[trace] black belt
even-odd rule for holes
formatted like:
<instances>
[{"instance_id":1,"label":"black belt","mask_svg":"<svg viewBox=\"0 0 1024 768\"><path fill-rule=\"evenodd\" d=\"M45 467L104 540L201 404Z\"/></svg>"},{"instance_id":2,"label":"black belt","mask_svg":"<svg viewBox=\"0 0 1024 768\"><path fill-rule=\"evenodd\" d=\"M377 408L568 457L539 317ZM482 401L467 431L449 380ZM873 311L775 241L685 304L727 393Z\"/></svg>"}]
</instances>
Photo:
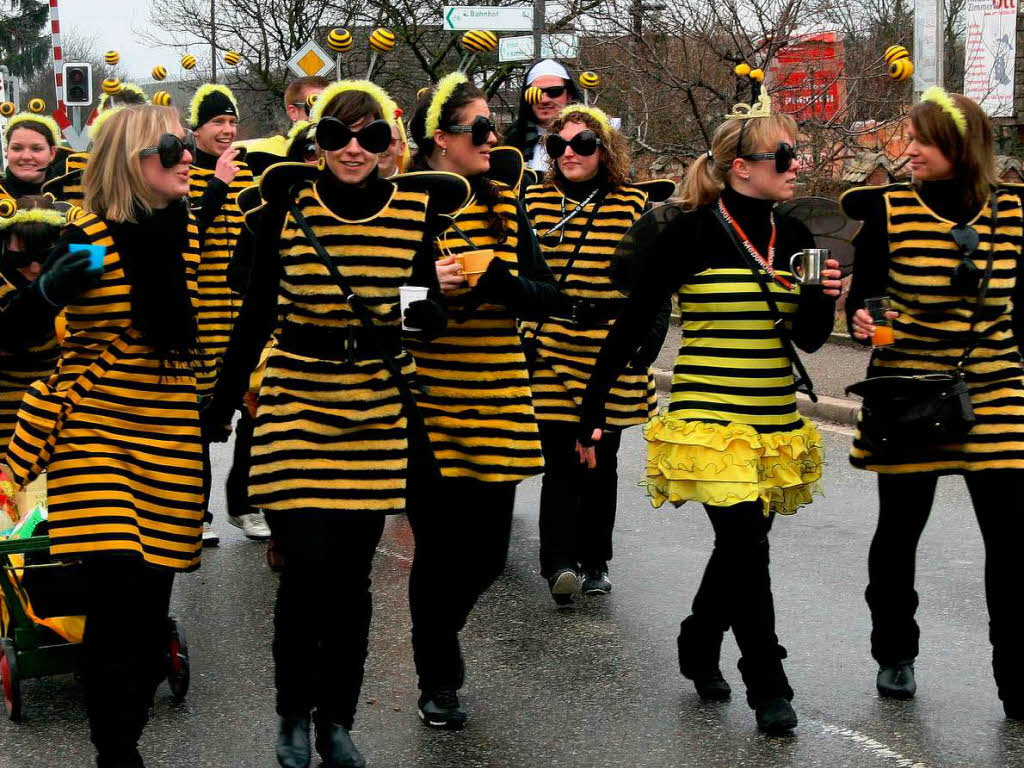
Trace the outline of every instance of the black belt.
<instances>
[{"instance_id":1,"label":"black belt","mask_svg":"<svg viewBox=\"0 0 1024 768\"><path fill-rule=\"evenodd\" d=\"M372 332L361 326L348 326L336 328L328 328L311 325L285 324L278 335L278 347L283 351L307 357L329 360L353 362L357 360L382 359L385 354L394 358L402 349L399 326L374 328Z\"/></svg>"},{"instance_id":2,"label":"black belt","mask_svg":"<svg viewBox=\"0 0 1024 768\"><path fill-rule=\"evenodd\" d=\"M577 326L585 328L617 318L624 308L626 303L626 299L602 299L574 298L570 297L569 311L569 317L565 318L572 321Z\"/></svg>"}]
</instances>

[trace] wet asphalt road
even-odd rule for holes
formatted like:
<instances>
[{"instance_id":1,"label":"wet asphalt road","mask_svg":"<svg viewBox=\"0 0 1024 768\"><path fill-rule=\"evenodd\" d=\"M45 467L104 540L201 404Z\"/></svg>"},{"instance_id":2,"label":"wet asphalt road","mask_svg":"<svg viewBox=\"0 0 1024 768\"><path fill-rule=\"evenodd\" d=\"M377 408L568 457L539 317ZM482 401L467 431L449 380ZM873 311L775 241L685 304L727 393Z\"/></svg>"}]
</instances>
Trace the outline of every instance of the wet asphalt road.
<instances>
[{"instance_id":1,"label":"wet asphalt road","mask_svg":"<svg viewBox=\"0 0 1024 768\"><path fill-rule=\"evenodd\" d=\"M469 673L463 698L471 723L461 734L429 731L418 722L405 590L413 544L404 519L391 518L375 565L372 643L355 737L371 766L459 768L738 766L947 767L1024 766L1024 725L1005 722L991 678L982 585L983 547L961 481L944 480L918 562L923 634L917 700L902 704L877 699L868 647L867 613L862 598L875 503L873 476L849 468L844 456L849 437L841 431L826 431L830 460L822 499L795 517L778 521L773 532L773 571L780 637L790 651L788 666L801 722L793 737L771 739L758 734L742 695L732 638L724 646L723 670L736 690L729 704L702 704L678 672L674 640L709 550L709 526L698 506L652 510L634 484L641 467L642 439L635 428L623 440L613 594L557 611L538 573L536 511L539 484L534 480L521 486L508 566L500 582L483 598L463 635ZM272 767L274 727L270 634L275 578L263 564L263 547L243 538L220 517L215 524L224 539L219 550L207 551L201 571L178 579L173 611L188 624L194 673L187 702L175 705L162 687L142 746L149 768ZM79 687L70 676L25 683L26 719L22 724L0 723L0 768L92 765ZM229 454L221 446L215 468L222 480ZM215 514L224 509L222 496L214 501Z\"/></svg>"}]
</instances>

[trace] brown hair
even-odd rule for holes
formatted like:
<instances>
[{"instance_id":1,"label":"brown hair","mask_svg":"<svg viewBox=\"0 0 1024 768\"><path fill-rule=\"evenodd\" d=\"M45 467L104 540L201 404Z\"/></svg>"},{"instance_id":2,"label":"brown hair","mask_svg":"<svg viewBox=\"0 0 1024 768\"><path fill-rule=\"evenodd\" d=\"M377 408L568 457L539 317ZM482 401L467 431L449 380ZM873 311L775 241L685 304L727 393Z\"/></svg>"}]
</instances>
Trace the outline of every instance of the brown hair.
<instances>
[{"instance_id":1,"label":"brown hair","mask_svg":"<svg viewBox=\"0 0 1024 768\"><path fill-rule=\"evenodd\" d=\"M339 92L323 109L321 117L334 117L346 125L350 125L365 117L372 120L385 119L380 103L371 95L363 91L353 90Z\"/></svg>"},{"instance_id":2,"label":"brown hair","mask_svg":"<svg viewBox=\"0 0 1024 768\"><path fill-rule=\"evenodd\" d=\"M631 161L631 153L628 143L618 130L606 131L602 123L592 116L582 112L571 112L555 119L551 124L547 132L549 136L557 133L570 123L583 124L600 138L602 145L599 150L600 168L604 170L609 184L613 187L619 187L630 183L629 172ZM546 181L564 179L556 160L549 158L549 169L546 175Z\"/></svg>"},{"instance_id":3,"label":"brown hair","mask_svg":"<svg viewBox=\"0 0 1024 768\"><path fill-rule=\"evenodd\" d=\"M43 136L49 146L52 147L56 146L54 140L51 130L47 125L40 121L28 119L18 121L7 126L5 138L9 143L13 132L18 129L27 129L38 133Z\"/></svg>"},{"instance_id":4,"label":"brown hair","mask_svg":"<svg viewBox=\"0 0 1024 768\"><path fill-rule=\"evenodd\" d=\"M909 117L917 138L920 143L938 148L945 158L954 165L957 177L962 180L963 200L968 207L975 209L983 205L988 198L990 189L998 183L995 166L993 128L988 117L976 102L960 94L950 93L950 97L955 105L964 115L967 125L966 136L961 136L952 118L937 103L926 101L916 105L909 111Z\"/></svg>"},{"instance_id":5,"label":"brown hair","mask_svg":"<svg viewBox=\"0 0 1024 768\"><path fill-rule=\"evenodd\" d=\"M750 118L746 120L726 120L717 129L712 140L711 155L702 154L688 168L675 202L688 211L716 201L726 185L733 161L740 156L762 151L771 151L778 135L782 132L794 137L797 133L797 124L790 115L775 114L767 117ZM743 147L738 147L741 130L743 134Z\"/></svg>"},{"instance_id":6,"label":"brown hair","mask_svg":"<svg viewBox=\"0 0 1024 768\"><path fill-rule=\"evenodd\" d=\"M327 78L319 76L310 76L296 79L288 84L284 92L284 102L286 107L297 102L302 92L308 88L314 88L325 89L331 84Z\"/></svg>"}]
</instances>

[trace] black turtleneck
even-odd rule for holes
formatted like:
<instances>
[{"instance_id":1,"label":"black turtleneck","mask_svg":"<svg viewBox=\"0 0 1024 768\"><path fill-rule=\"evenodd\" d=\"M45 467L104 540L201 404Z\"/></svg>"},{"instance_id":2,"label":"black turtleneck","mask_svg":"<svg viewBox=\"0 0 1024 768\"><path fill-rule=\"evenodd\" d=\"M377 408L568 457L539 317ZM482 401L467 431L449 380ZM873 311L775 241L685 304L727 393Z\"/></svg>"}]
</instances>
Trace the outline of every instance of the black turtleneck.
<instances>
[{"instance_id":1,"label":"black turtleneck","mask_svg":"<svg viewBox=\"0 0 1024 768\"><path fill-rule=\"evenodd\" d=\"M13 174L12 170L8 167L4 175L2 185L4 190L12 197L16 199L26 196L39 195L45 178L39 182L28 182L20 179Z\"/></svg>"},{"instance_id":2,"label":"black turtleneck","mask_svg":"<svg viewBox=\"0 0 1024 768\"><path fill-rule=\"evenodd\" d=\"M571 181L563 177L558 177L554 182L567 199L578 203L584 200L596 189L600 190L599 194L607 193L608 187L606 176L603 172L600 172L590 179L578 182Z\"/></svg>"},{"instance_id":3,"label":"black turtleneck","mask_svg":"<svg viewBox=\"0 0 1024 768\"><path fill-rule=\"evenodd\" d=\"M588 438L594 428L602 426L607 395L613 383L636 353L663 304L695 275L713 268L748 268L748 263L714 215L716 202L682 214L671 220L641 253L636 254L635 281L627 303L604 343L583 399L580 435ZM801 288L799 303L790 334L793 343L804 351L813 352L826 341L833 328L834 298L825 295L819 286ZM726 208L760 252L766 255L771 232L771 215L774 202L743 196L727 186L721 196ZM776 264L783 268L792 253L815 246L813 237L801 221L792 217L776 215Z\"/></svg>"},{"instance_id":4,"label":"black turtleneck","mask_svg":"<svg viewBox=\"0 0 1024 768\"><path fill-rule=\"evenodd\" d=\"M380 211L389 202L395 186L385 180L380 179L374 170L365 183L356 185L343 183L327 170L320 172L316 182L316 189L321 199L330 210L341 218L351 221L356 221L368 218Z\"/></svg>"}]
</instances>

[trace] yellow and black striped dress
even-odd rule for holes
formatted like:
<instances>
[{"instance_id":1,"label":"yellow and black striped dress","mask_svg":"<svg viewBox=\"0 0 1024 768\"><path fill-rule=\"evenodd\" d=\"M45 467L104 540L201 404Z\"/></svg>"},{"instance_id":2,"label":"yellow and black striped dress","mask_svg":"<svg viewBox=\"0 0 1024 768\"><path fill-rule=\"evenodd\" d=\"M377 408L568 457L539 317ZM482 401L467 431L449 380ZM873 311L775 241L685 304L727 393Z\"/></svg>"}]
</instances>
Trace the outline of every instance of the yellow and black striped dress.
<instances>
[{"instance_id":1,"label":"yellow and black striped dress","mask_svg":"<svg viewBox=\"0 0 1024 768\"><path fill-rule=\"evenodd\" d=\"M871 454L856 433L850 456L852 465L880 473L938 472L943 473L1024 468L1024 372L1012 325L1013 300L1024 237L1024 217L1019 192L1003 189L998 192L998 216L995 237L996 258L983 312L975 330L981 340L964 369L977 422L961 445L922 446L919 459L886 461ZM874 191L883 196L889 252L887 292L899 317L893 321L895 343L874 349L868 376L927 374L952 371L965 349L977 297L961 295L951 288L953 273L962 256L949 231L956 225L933 212L909 183ZM988 202L971 223L980 237L980 246L972 258L978 269L985 270L993 224Z\"/></svg>"},{"instance_id":2,"label":"yellow and black striped dress","mask_svg":"<svg viewBox=\"0 0 1024 768\"><path fill-rule=\"evenodd\" d=\"M424 390L416 395L439 469L444 477L471 478L487 482L515 482L541 473L543 466L538 426L531 397L529 376L515 317L506 307L484 303L464 323L451 320L444 334L429 342L410 337L405 342L416 361L418 379ZM493 249L496 256L508 262L511 273L518 274L515 194L506 186L501 184L499 208L509 229L506 242L498 242L488 231L487 207L473 200L454 217L455 223L473 242L472 246L451 228L438 239L438 258L478 249ZM461 299L470 289L462 288L449 295L450 312L457 315Z\"/></svg>"},{"instance_id":3,"label":"yellow and black striped dress","mask_svg":"<svg viewBox=\"0 0 1024 768\"><path fill-rule=\"evenodd\" d=\"M65 174L45 182L42 187L42 192L50 196L53 200L81 208L84 204L84 194L82 177L89 158L89 152L77 152L68 156L65 168Z\"/></svg>"},{"instance_id":4,"label":"yellow and black striped dress","mask_svg":"<svg viewBox=\"0 0 1024 768\"><path fill-rule=\"evenodd\" d=\"M643 429L648 448L646 487L655 507L667 500L678 507L689 499L719 507L760 500L766 510L789 515L811 501L823 464L822 440L815 426L800 416L797 409L791 363L773 326L760 286L748 268L710 268L688 279L677 293L683 328L682 344L675 362L669 406ZM798 304L800 287L790 292L770 282L780 312L791 323ZM779 271L778 275L794 280L790 273Z\"/></svg>"},{"instance_id":5,"label":"yellow and black striped dress","mask_svg":"<svg viewBox=\"0 0 1024 768\"><path fill-rule=\"evenodd\" d=\"M582 329L567 321L549 318L541 324L524 322L520 327L526 339L533 336L540 325L538 360L531 375L534 407L539 420L577 423L583 394L600 349L614 322L612 318L594 327ZM610 280L610 259L622 237L643 213L648 195L636 187L624 186L611 191L599 205L597 216L575 258L570 274L561 285L561 292L571 297L603 301L625 299ZM657 411L657 395L652 371L642 373L625 373L618 378L607 396L605 422L607 427L620 428L644 423ZM526 210L532 227L542 235L563 218L566 212L574 209L579 201L567 199L553 182L530 186L525 193ZM588 220L595 212L592 202L567 224L560 242L550 245L541 240L543 255L557 282L562 280L569 259L576 249Z\"/></svg>"},{"instance_id":6,"label":"yellow and black striped dress","mask_svg":"<svg viewBox=\"0 0 1024 768\"><path fill-rule=\"evenodd\" d=\"M153 348L140 344L131 325L130 286L114 242L103 219L85 213L73 222L92 244L107 246L102 282L67 306L68 332L49 388L64 393L112 344L117 353L114 364L95 383L64 424L48 468L49 535L54 556L73 556L99 552L129 552L141 555L148 564L186 571L199 566L203 509L202 454L195 377L187 367L179 375L169 376ZM187 286L195 306L197 293L196 274L199 262L198 227L190 217L188 250L184 252ZM8 463L25 471L36 459L33 450L16 435L8 449Z\"/></svg>"},{"instance_id":7,"label":"yellow and black striped dress","mask_svg":"<svg viewBox=\"0 0 1024 768\"><path fill-rule=\"evenodd\" d=\"M253 441L249 491L252 506L275 511L369 511L393 513L404 511L408 445L400 393L379 356L349 361L325 359L285 350L283 341L270 350L260 391ZM428 195L395 189L388 203L371 218L352 222L336 216L324 203L312 185L302 188L296 198L299 208L347 281L374 315L376 324L400 334L399 289L411 276L414 256L424 239ZM315 334L326 329L361 328L337 284L289 213L281 233L280 254L282 269L279 292L280 325L277 333ZM395 360L408 379L416 374L413 359L403 350Z\"/></svg>"},{"instance_id":8,"label":"yellow and black striped dress","mask_svg":"<svg viewBox=\"0 0 1024 768\"><path fill-rule=\"evenodd\" d=\"M200 395L209 394L215 383L241 303L241 297L230 289L227 280L228 266L244 222L242 213L237 204L237 194L253 183L253 173L241 162L239 172L229 186L229 190L219 213L203 234L201 260L198 277L199 287L198 342L200 353L200 363L196 371ZM215 170L192 165L190 169L190 198L194 205L199 204L210 180L215 176Z\"/></svg>"}]
</instances>

